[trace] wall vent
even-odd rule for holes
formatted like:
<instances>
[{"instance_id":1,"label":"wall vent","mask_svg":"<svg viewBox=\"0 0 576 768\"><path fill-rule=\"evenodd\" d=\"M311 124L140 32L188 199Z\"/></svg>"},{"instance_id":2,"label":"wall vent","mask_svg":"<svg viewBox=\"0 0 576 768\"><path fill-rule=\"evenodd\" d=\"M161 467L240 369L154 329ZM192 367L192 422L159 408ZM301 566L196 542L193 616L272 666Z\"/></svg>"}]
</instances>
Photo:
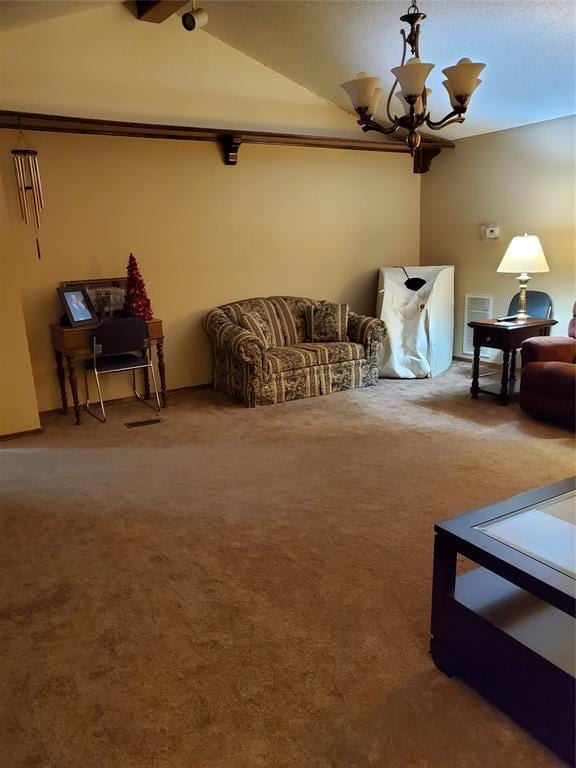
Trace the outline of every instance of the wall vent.
<instances>
[{"instance_id":1,"label":"wall vent","mask_svg":"<svg viewBox=\"0 0 576 768\"><path fill-rule=\"evenodd\" d=\"M480 294L465 294L463 345L463 354L472 356L474 352L473 341L473 329L468 326L468 322L489 319L493 317L493 296ZM489 360L491 357L491 351L483 347L479 357Z\"/></svg>"}]
</instances>

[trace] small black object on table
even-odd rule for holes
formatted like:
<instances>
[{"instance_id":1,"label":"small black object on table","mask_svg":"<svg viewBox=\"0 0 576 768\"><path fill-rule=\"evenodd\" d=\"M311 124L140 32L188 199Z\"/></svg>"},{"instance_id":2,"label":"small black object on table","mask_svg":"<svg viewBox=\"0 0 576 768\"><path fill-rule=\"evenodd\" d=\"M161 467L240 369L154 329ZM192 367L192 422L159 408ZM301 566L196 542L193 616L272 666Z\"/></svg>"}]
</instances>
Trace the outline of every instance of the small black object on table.
<instances>
[{"instance_id":1,"label":"small black object on table","mask_svg":"<svg viewBox=\"0 0 576 768\"><path fill-rule=\"evenodd\" d=\"M431 635L430 651L436 665L449 676L456 676L465 681L558 754L571 765L575 765L576 692L574 647L576 643L576 588L574 554L574 511L576 476L437 524L435 532ZM457 558L460 553L478 566L457 577Z\"/></svg>"},{"instance_id":2,"label":"small black object on table","mask_svg":"<svg viewBox=\"0 0 576 768\"><path fill-rule=\"evenodd\" d=\"M516 380L516 351L526 339L538 336L549 335L549 329L558 322L553 319L530 318L523 320L502 322L496 319L469 322L468 326L473 329L473 338L474 352L472 385L470 391L473 399L477 399L480 392L499 395L501 405L507 405L510 396L517 393ZM480 351L482 346L503 351L502 379L500 387L490 386L479 387L479 378Z\"/></svg>"}]
</instances>

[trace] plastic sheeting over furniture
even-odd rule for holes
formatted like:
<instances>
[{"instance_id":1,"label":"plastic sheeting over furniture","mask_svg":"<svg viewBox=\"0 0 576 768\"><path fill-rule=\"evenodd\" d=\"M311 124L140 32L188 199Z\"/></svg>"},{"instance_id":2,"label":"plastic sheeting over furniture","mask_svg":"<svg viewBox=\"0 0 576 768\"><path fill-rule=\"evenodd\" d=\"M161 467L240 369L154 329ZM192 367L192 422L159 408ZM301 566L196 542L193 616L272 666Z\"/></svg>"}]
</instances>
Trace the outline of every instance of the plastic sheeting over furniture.
<instances>
[{"instance_id":1,"label":"plastic sheeting over furniture","mask_svg":"<svg viewBox=\"0 0 576 768\"><path fill-rule=\"evenodd\" d=\"M427 266L423 267L387 267L379 269L377 316L386 323L387 336L380 349L378 362L380 376L394 378L423 378L437 375L447 369L452 362L454 323L454 266Z\"/></svg>"}]
</instances>

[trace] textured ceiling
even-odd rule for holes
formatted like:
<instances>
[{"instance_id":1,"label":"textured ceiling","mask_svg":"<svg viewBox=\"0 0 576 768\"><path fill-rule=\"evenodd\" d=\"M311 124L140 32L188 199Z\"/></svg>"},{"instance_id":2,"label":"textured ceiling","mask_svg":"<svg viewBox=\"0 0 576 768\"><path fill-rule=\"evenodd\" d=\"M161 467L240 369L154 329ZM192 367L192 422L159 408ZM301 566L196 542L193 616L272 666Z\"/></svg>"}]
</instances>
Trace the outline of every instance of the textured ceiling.
<instances>
[{"instance_id":1,"label":"textured ceiling","mask_svg":"<svg viewBox=\"0 0 576 768\"><path fill-rule=\"evenodd\" d=\"M455 1L451 0L421 0L420 10L428 15L421 28L421 59L437 65L427 81L433 92L430 103L433 119L438 119L449 107L441 70L465 56L488 64L481 76L483 83L473 97L470 112L465 124L442 131L440 135L456 137L492 131L572 114L575 110L575 2L530 0L522 3L502 2L498 0ZM258 2L205 0L204 5L210 13L207 31L316 93L348 109L350 104L338 85L363 70L381 76L387 89L392 83L390 68L399 64L401 54L400 17L407 9L410 0L379 2L335 2L320 0L313 2Z\"/></svg>"},{"instance_id":2,"label":"textured ceiling","mask_svg":"<svg viewBox=\"0 0 576 768\"><path fill-rule=\"evenodd\" d=\"M466 56L488 64L481 76L483 83L474 95L469 115L464 125L443 130L440 135L454 138L488 132L573 114L576 110L576 6L573 0L526 0L520 4L498 0L421 0L420 8L428 17L421 25L421 59L437 65L427 81L433 92L430 103L433 119L438 119L448 110L448 99L443 87L441 69ZM350 104L338 85L363 70L382 77L385 89L393 83L390 68L399 64L401 54L400 17L410 2L360 0L345 2L326 0L301 1L267 0L197 0L210 12L206 31L319 95L347 109ZM0 28L29 23L118 1L69 0L32 2L24 0L0 0Z\"/></svg>"}]
</instances>

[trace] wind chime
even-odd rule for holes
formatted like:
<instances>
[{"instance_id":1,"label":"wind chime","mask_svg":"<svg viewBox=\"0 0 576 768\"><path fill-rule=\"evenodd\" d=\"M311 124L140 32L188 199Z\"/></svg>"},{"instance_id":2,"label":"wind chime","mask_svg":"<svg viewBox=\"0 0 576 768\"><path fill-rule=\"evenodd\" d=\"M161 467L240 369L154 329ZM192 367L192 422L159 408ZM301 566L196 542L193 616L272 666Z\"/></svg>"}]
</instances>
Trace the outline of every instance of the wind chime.
<instances>
[{"instance_id":1,"label":"wind chime","mask_svg":"<svg viewBox=\"0 0 576 768\"><path fill-rule=\"evenodd\" d=\"M31 220L30 212L32 208L34 216L34 224L36 231L41 228L40 214L44 206L43 194L38 161L38 152L33 149L17 148L10 151L13 157L18 190L21 213L27 226ZM38 237L36 233L36 244L38 259L42 258Z\"/></svg>"}]
</instances>

